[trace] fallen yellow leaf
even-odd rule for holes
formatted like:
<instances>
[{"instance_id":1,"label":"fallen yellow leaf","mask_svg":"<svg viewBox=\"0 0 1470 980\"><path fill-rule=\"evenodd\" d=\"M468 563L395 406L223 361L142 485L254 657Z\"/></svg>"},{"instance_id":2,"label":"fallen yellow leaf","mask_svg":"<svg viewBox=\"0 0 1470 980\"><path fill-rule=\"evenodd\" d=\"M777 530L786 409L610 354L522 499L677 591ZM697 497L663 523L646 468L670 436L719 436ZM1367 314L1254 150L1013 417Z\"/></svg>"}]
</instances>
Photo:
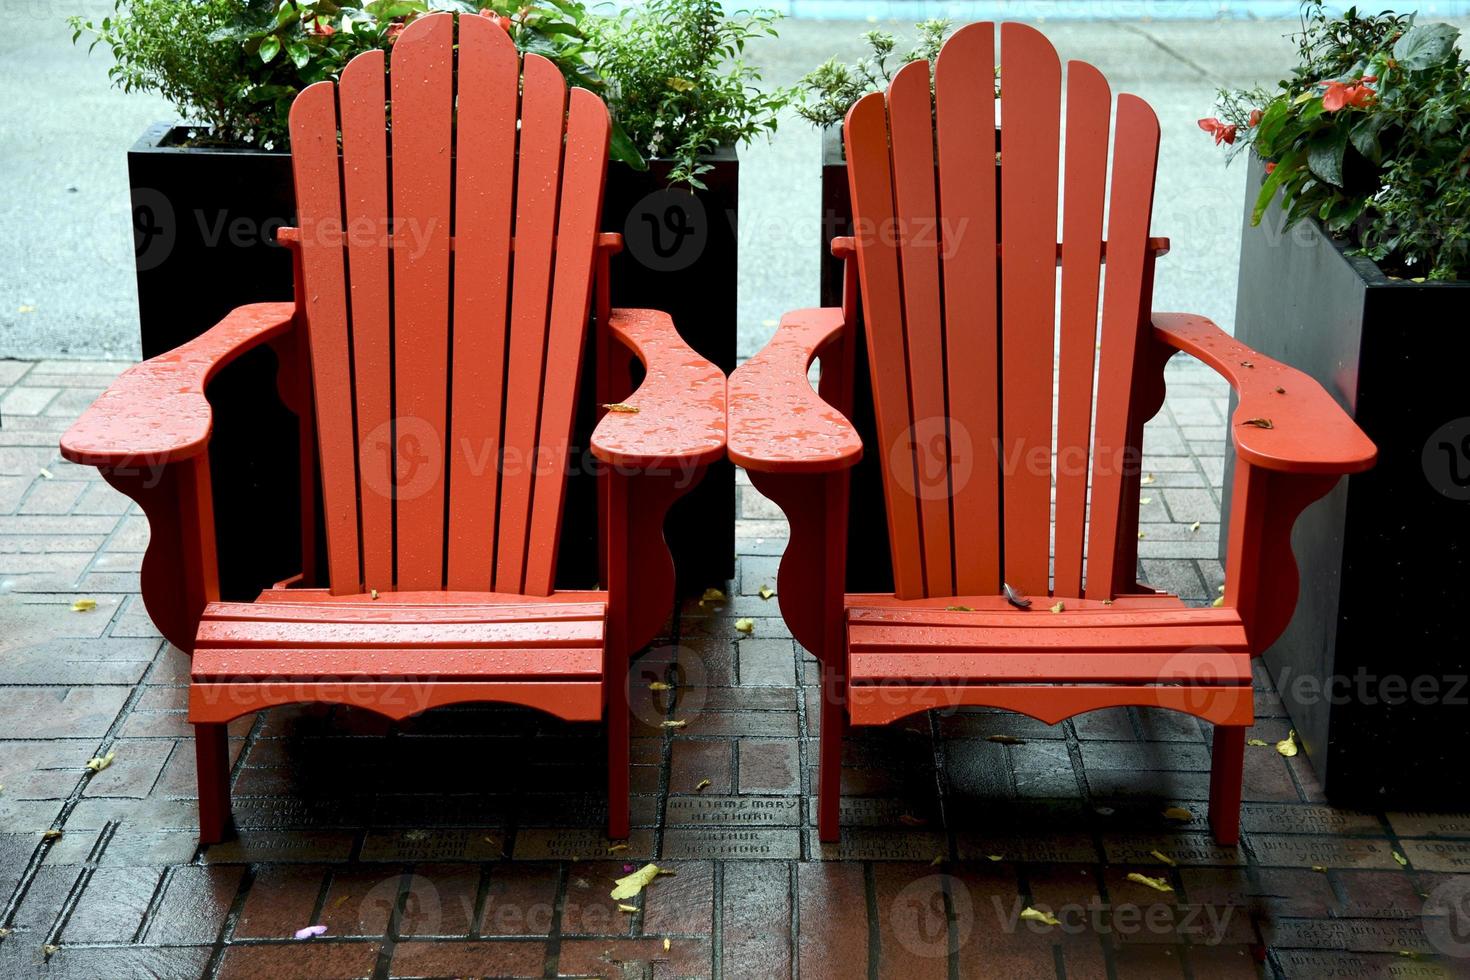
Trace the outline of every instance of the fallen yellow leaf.
<instances>
[{"instance_id":1,"label":"fallen yellow leaf","mask_svg":"<svg viewBox=\"0 0 1470 980\"><path fill-rule=\"evenodd\" d=\"M1274 424L1269 418L1258 417L1244 420L1239 424L1245 426L1250 426L1265 429L1274 429Z\"/></svg>"},{"instance_id":2,"label":"fallen yellow leaf","mask_svg":"<svg viewBox=\"0 0 1470 980\"><path fill-rule=\"evenodd\" d=\"M679 719L674 720L666 720L662 722L662 727L669 728L683 728L687 726L687 720Z\"/></svg>"},{"instance_id":3,"label":"fallen yellow leaf","mask_svg":"<svg viewBox=\"0 0 1470 980\"><path fill-rule=\"evenodd\" d=\"M1137 872L1127 874L1127 880L1141 884L1160 892L1174 892L1173 887L1167 881L1162 878L1153 878Z\"/></svg>"},{"instance_id":4,"label":"fallen yellow leaf","mask_svg":"<svg viewBox=\"0 0 1470 980\"><path fill-rule=\"evenodd\" d=\"M371 599L375 600L379 599L379 593L377 589L371 589Z\"/></svg>"},{"instance_id":5,"label":"fallen yellow leaf","mask_svg":"<svg viewBox=\"0 0 1470 980\"><path fill-rule=\"evenodd\" d=\"M1293 757L1297 755L1299 750L1296 739L1296 732L1292 728L1285 739L1281 740L1276 743L1276 749L1282 756L1289 757Z\"/></svg>"},{"instance_id":6,"label":"fallen yellow leaf","mask_svg":"<svg viewBox=\"0 0 1470 980\"><path fill-rule=\"evenodd\" d=\"M671 947L671 942L669 938L663 938L663 948L665 952L670 951Z\"/></svg>"},{"instance_id":7,"label":"fallen yellow leaf","mask_svg":"<svg viewBox=\"0 0 1470 980\"><path fill-rule=\"evenodd\" d=\"M1406 857L1397 851L1393 851L1392 855L1395 861L1401 866L1408 866L1408 861Z\"/></svg>"},{"instance_id":8,"label":"fallen yellow leaf","mask_svg":"<svg viewBox=\"0 0 1470 980\"><path fill-rule=\"evenodd\" d=\"M610 844L607 850L610 855L628 849L628 845L625 843Z\"/></svg>"},{"instance_id":9,"label":"fallen yellow leaf","mask_svg":"<svg viewBox=\"0 0 1470 980\"><path fill-rule=\"evenodd\" d=\"M776 595L775 591L767 585L762 585L759 590L759 595L763 600L767 600Z\"/></svg>"},{"instance_id":10,"label":"fallen yellow leaf","mask_svg":"<svg viewBox=\"0 0 1470 980\"><path fill-rule=\"evenodd\" d=\"M1247 745L1255 747L1265 747L1270 743L1258 738L1252 738L1247 740Z\"/></svg>"},{"instance_id":11,"label":"fallen yellow leaf","mask_svg":"<svg viewBox=\"0 0 1470 980\"><path fill-rule=\"evenodd\" d=\"M87 761L84 767L95 772L99 772L109 767L112 763L116 754L116 750L109 750L106 755L98 757L94 757Z\"/></svg>"},{"instance_id":12,"label":"fallen yellow leaf","mask_svg":"<svg viewBox=\"0 0 1470 980\"><path fill-rule=\"evenodd\" d=\"M637 407L624 403L606 403L602 407L610 412L619 413L637 413L641 410Z\"/></svg>"},{"instance_id":13,"label":"fallen yellow leaf","mask_svg":"<svg viewBox=\"0 0 1470 980\"><path fill-rule=\"evenodd\" d=\"M1150 473L1144 475L1140 481L1142 485L1151 485L1155 482L1155 478L1154 474Z\"/></svg>"},{"instance_id":14,"label":"fallen yellow leaf","mask_svg":"<svg viewBox=\"0 0 1470 980\"><path fill-rule=\"evenodd\" d=\"M1029 906L1020 912L1020 918L1024 920L1040 922L1048 926L1057 926L1061 923L1051 914Z\"/></svg>"},{"instance_id":15,"label":"fallen yellow leaf","mask_svg":"<svg viewBox=\"0 0 1470 980\"><path fill-rule=\"evenodd\" d=\"M43 832L42 836L43 840L49 841L53 841L62 837L63 833L61 830L52 828Z\"/></svg>"},{"instance_id":16,"label":"fallen yellow leaf","mask_svg":"<svg viewBox=\"0 0 1470 980\"><path fill-rule=\"evenodd\" d=\"M1162 812L1164 819L1186 822L1193 819L1193 815L1191 811L1183 807L1169 807Z\"/></svg>"},{"instance_id":17,"label":"fallen yellow leaf","mask_svg":"<svg viewBox=\"0 0 1470 980\"><path fill-rule=\"evenodd\" d=\"M62 948L58 945L54 944L46 944L42 946L43 956L48 959Z\"/></svg>"},{"instance_id":18,"label":"fallen yellow leaf","mask_svg":"<svg viewBox=\"0 0 1470 980\"><path fill-rule=\"evenodd\" d=\"M706 778L699 781L699 782L696 786L696 791L701 791L713 784L710 779Z\"/></svg>"},{"instance_id":19,"label":"fallen yellow leaf","mask_svg":"<svg viewBox=\"0 0 1470 980\"><path fill-rule=\"evenodd\" d=\"M1225 600L1223 594L1215 599L1212 603L1212 607L1222 607Z\"/></svg>"},{"instance_id":20,"label":"fallen yellow leaf","mask_svg":"<svg viewBox=\"0 0 1470 980\"><path fill-rule=\"evenodd\" d=\"M973 608L967 605L950 605L945 607L947 611L973 611Z\"/></svg>"},{"instance_id":21,"label":"fallen yellow leaf","mask_svg":"<svg viewBox=\"0 0 1470 980\"><path fill-rule=\"evenodd\" d=\"M1161 862L1172 867L1177 866L1177 861L1158 850L1151 850L1150 854Z\"/></svg>"},{"instance_id":22,"label":"fallen yellow leaf","mask_svg":"<svg viewBox=\"0 0 1470 980\"><path fill-rule=\"evenodd\" d=\"M1193 533L1199 531L1201 526L1201 522L1195 521L1190 525L1190 529Z\"/></svg>"},{"instance_id":23,"label":"fallen yellow leaf","mask_svg":"<svg viewBox=\"0 0 1470 980\"><path fill-rule=\"evenodd\" d=\"M752 619L748 618L741 618L736 621L734 628L738 631L747 634L753 633L754 627L754 623Z\"/></svg>"},{"instance_id":24,"label":"fallen yellow leaf","mask_svg":"<svg viewBox=\"0 0 1470 980\"><path fill-rule=\"evenodd\" d=\"M658 876L660 870L656 864L649 863L638 870L615 881L615 888L611 891L610 896L615 901L636 897L640 892Z\"/></svg>"},{"instance_id":25,"label":"fallen yellow leaf","mask_svg":"<svg viewBox=\"0 0 1470 980\"><path fill-rule=\"evenodd\" d=\"M20 305L17 313L24 314L28 314L36 311L36 307L32 305Z\"/></svg>"},{"instance_id":26,"label":"fallen yellow leaf","mask_svg":"<svg viewBox=\"0 0 1470 980\"><path fill-rule=\"evenodd\" d=\"M938 854L930 861L930 866L934 867L944 863L945 857L943 854Z\"/></svg>"},{"instance_id":27,"label":"fallen yellow leaf","mask_svg":"<svg viewBox=\"0 0 1470 980\"><path fill-rule=\"evenodd\" d=\"M650 691L665 691L672 690L672 685L662 681L653 681L648 685Z\"/></svg>"},{"instance_id":28,"label":"fallen yellow leaf","mask_svg":"<svg viewBox=\"0 0 1470 980\"><path fill-rule=\"evenodd\" d=\"M1149 505L1152 501L1152 497L1140 497L1140 505Z\"/></svg>"},{"instance_id":29,"label":"fallen yellow leaf","mask_svg":"<svg viewBox=\"0 0 1470 980\"><path fill-rule=\"evenodd\" d=\"M93 599L77 599L71 605L72 612L88 612L97 609L97 602Z\"/></svg>"},{"instance_id":30,"label":"fallen yellow leaf","mask_svg":"<svg viewBox=\"0 0 1470 980\"><path fill-rule=\"evenodd\" d=\"M636 906L625 904L620 904L617 906L620 911L626 913L633 914L639 911Z\"/></svg>"},{"instance_id":31,"label":"fallen yellow leaf","mask_svg":"<svg viewBox=\"0 0 1470 980\"><path fill-rule=\"evenodd\" d=\"M727 600L727 596L722 590L715 588L707 588L702 595L700 601L701 604L724 602Z\"/></svg>"},{"instance_id":32,"label":"fallen yellow leaf","mask_svg":"<svg viewBox=\"0 0 1470 980\"><path fill-rule=\"evenodd\" d=\"M1053 613L1061 613L1066 609L1064 602L1059 601L1050 607L1050 611Z\"/></svg>"},{"instance_id":33,"label":"fallen yellow leaf","mask_svg":"<svg viewBox=\"0 0 1470 980\"><path fill-rule=\"evenodd\" d=\"M42 467L39 471L39 475L43 478L49 480L54 479L54 476L49 469Z\"/></svg>"},{"instance_id":34,"label":"fallen yellow leaf","mask_svg":"<svg viewBox=\"0 0 1470 980\"><path fill-rule=\"evenodd\" d=\"M1313 865L1311 870L1315 872L1325 873L1329 869L1325 866L1319 865Z\"/></svg>"},{"instance_id":35,"label":"fallen yellow leaf","mask_svg":"<svg viewBox=\"0 0 1470 980\"><path fill-rule=\"evenodd\" d=\"M986 858L992 862L999 862L1005 859L1002 854L987 854Z\"/></svg>"}]
</instances>

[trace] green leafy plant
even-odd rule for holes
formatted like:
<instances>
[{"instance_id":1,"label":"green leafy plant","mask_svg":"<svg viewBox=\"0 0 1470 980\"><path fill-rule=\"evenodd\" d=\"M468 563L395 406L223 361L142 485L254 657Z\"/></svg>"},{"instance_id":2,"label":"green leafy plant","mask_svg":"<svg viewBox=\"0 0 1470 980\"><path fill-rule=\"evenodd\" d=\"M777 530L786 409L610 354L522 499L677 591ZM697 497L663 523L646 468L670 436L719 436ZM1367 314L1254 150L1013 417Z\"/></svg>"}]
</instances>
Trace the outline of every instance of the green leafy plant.
<instances>
[{"instance_id":1,"label":"green leafy plant","mask_svg":"<svg viewBox=\"0 0 1470 980\"><path fill-rule=\"evenodd\" d=\"M852 65L842 64L835 56L800 79L801 101L796 112L819 128L841 123L851 106L868 93L885 88L897 68L912 61L927 60L932 66L951 28L949 20L933 19L917 23L915 46L890 67L889 61L897 47L895 35L879 30L868 31L863 36L870 49L870 54Z\"/></svg>"},{"instance_id":2,"label":"green leafy plant","mask_svg":"<svg viewBox=\"0 0 1470 980\"><path fill-rule=\"evenodd\" d=\"M1470 63L1456 50L1457 29L1445 24L1415 24L1412 16L1390 13L1363 15L1351 8L1338 18L1325 13L1319 0L1308 0L1298 36L1299 64L1274 90L1221 91L1215 118L1200 119L1200 126L1236 154L1249 145L1266 161L1267 176L1256 201L1252 220L1257 224L1280 191L1288 227L1310 216L1393 274L1412 279L1449 280L1470 276Z\"/></svg>"},{"instance_id":3,"label":"green leafy plant","mask_svg":"<svg viewBox=\"0 0 1470 980\"><path fill-rule=\"evenodd\" d=\"M287 149L289 109L297 92L319 80L336 78L351 58L367 49L389 49L411 20L430 12L443 10L490 17L510 34L520 49L544 55L555 61L572 84L601 91L601 83L587 63L581 25L588 16L577 0L535 0L522 7L500 0L116 0L114 15L95 22L73 17L74 42L90 33L93 47L104 44L113 54L112 80L125 91L155 91L170 101L184 118L199 125L194 142ZM628 161L641 167L643 161L634 153Z\"/></svg>"},{"instance_id":4,"label":"green leafy plant","mask_svg":"<svg viewBox=\"0 0 1470 980\"><path fill-rule=\"evenodd\" d=\"M777 14L767 11L740 11L726 16L718 0L648 0L638 6L584 21L591 68L606 82L608 101L628 140L618 155L640 154L674 160L669 182L703 188L701 177L711 166L700 161L700 155L722 145L743 143L776 130L779 113L793 97L786 89L762 90L759 72L741 59L746 43L753 38L776 35Z\"/></svg>"}]
</instances>

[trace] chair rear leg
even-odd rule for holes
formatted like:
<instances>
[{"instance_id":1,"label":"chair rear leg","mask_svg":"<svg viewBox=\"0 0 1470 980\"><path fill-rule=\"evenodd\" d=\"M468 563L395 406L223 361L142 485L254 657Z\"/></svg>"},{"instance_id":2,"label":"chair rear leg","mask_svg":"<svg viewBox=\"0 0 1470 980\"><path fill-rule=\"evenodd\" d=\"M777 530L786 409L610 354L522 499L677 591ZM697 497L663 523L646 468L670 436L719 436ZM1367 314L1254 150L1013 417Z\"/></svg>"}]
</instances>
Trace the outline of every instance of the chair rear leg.
<instances>
[{"instance_id":1,"label":"chair rear leg","mask_svg":"<svg viewBox=\"0 0 1470 980\"><path fill-rule=\"evenodd\" d=\"M839 813L840 806L842 742L847 726L845 698L845 680L840 671L824 663L822 670L822 691L819 739L818 802L818 820L819 840L826 842L836 842L840 836Z\"/></svg>"},{"instance_id":2,"label":"chair rear leg","mask_svg":"<svg viewBox=\"0 0 1470 980\"><path fill-rule=\"evenodd\" d=\"M1246 730L1244 726L1217 725L1214 730L1213 740L1209 819L1214 837L1220 845L1238 844L1243 782L1243 771Z\"/></svg>"},{"instance_id":3,"label":"chair rear leg","mask_svg":"<svg viewBox=\"0 0 1470 980\"><path fill-rule=\"evenodd\" d=\"M230 770L227 723L195 723L196 762L198 785L200 833L199 838L201 844L214 844L225 840L232 832L232 822L229 779Z\"/></svg>"}]
</instances>

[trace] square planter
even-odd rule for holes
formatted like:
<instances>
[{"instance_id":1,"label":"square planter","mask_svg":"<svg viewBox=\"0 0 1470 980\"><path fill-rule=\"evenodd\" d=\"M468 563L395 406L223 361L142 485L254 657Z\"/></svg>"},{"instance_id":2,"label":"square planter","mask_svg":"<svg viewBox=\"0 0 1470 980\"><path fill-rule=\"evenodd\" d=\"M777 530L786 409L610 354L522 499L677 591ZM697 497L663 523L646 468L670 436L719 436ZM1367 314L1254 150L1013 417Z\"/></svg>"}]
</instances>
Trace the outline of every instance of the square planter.
<instances>
[{"instance_id":1,"label":"square planter","mask_svg":"<svg viewBox=\"0 0 1470 980\"><path fill-rule=\"evenodd\" d=\"M273 242L276 229L295 223L295 207L290 155L281 152L181 147L182 129L163 123L150 128L129 152L143 356L157 356L204 332L237 305L265 301L290 301L293 293L290 253ZM667 310L690 345L728 373L735 367L737 270L738 160L732 149L711 156L707 190L695 194L663 187L670 165L656 160L644 173L616 163L609 168L602 228L627 235L626 252L612 261L613 303ZM300 518L296 420L274 397L275 359L269 350L256 350L220 373L209 388L216 421L211 451L220 566L232 572L220 585L225 597L244 598L300 568ZM696 591L734 575L734 471L727 464L712 467L699 488L679 502L666 528L678 562L681 591ZM572 475L557 580L568 588L595 583L595 493L590 476ZM578 445L586 446L596 411L589 396L577 424Z\"/></svg>"},{"instance_id":2,"label":"square planter","mask_svg":"<svg viewBox=\"0 0 1470 980\"><path fill-rule=\"evenodd\" d=\"M1304 585L1292 623L1264 657L1313 765L1335 804L1404 807L1463 806L1470 802L1470 785L1452 775L1459 763L1456 746L1470 727L1470 634L1462 610L1470 577L1470 390L1464 381L1470 350L1465 311L1470 307L1470 282L1422 283L1389 279L1370 259L1345 255L1345 246L1311 221L1283 231L1284 214L1273 206L1258 228L1250 225L1250 208L1264 175L1262 163L1251 157L1235 333L1254 349L1305 371L1329 390L1379 448L1376 467L1345 479L1300 517L1292 538Z\"/></svg>"}]
</instances>

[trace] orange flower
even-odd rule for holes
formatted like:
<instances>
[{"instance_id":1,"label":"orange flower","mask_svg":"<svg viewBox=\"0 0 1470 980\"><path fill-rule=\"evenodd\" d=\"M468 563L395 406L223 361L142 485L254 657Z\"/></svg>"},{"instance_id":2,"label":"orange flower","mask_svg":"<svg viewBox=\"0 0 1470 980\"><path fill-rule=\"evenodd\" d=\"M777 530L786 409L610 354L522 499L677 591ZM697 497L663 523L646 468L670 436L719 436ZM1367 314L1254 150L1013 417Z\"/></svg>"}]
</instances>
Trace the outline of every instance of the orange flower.
<instances>
[{"instance_id":1,"label":"orange flower","mask_svg":"<svg viewBox=\"0 0 1470 980\"><path fill-rule=\"evenodd\" d=\"M336 34L336 29L331 24L319 17L314 17L307 26L308 33L318 36L330 36Z\"/></svg>"},{"instance_id":2,"label":"orange flower","mask_svg":"<svg viewBox=\"0 0 1470 980\"><path fill-rule=\"evenodd\" d=\"M1248 125L1253 128L1259 124L1263 114L1262 110L1258 109L1253 109L1249 116Z\"/></svg>"},{"instance_id":3,"label":"orange flower","mask_svg":"<svg viewBox=\"0 0 1470 980\"><path fill-rule=\"evenodd\" d=\"M485 8L480 11L480 15L488 19L503 30L508 34L512 34L513 21L511 17L503 16L499 14L491 8Z\"/></svg>"},{"instance_id":4,"label":"orange flower","mask_svg":"<svg viewBox=\"0 0 1470 980\"><path fill-rule=\"evenodd\" d=\"M1370 103L1377 93L1365 83L1373 76L1366 76L1357 82L1349 83L1338 81L1326 81L1326 90L1323 96L1323 109L1328 112L1336 112L1348 106L1362 108Z\"/></svg>"},{"instance_id":5,"label":"orange flower","mask_svg":"<svg viewBox=\"0 0 1470 980\"><path fill-rule=\"evenodd\" d=\"M1202 130L1214 136L1214 141L1217 146L1222 143L1233 144L1237 133L1237 126L1233 124L1227 124L1216 118L1204 118L1196 122Z\"/></svg>"}]
</instances>

